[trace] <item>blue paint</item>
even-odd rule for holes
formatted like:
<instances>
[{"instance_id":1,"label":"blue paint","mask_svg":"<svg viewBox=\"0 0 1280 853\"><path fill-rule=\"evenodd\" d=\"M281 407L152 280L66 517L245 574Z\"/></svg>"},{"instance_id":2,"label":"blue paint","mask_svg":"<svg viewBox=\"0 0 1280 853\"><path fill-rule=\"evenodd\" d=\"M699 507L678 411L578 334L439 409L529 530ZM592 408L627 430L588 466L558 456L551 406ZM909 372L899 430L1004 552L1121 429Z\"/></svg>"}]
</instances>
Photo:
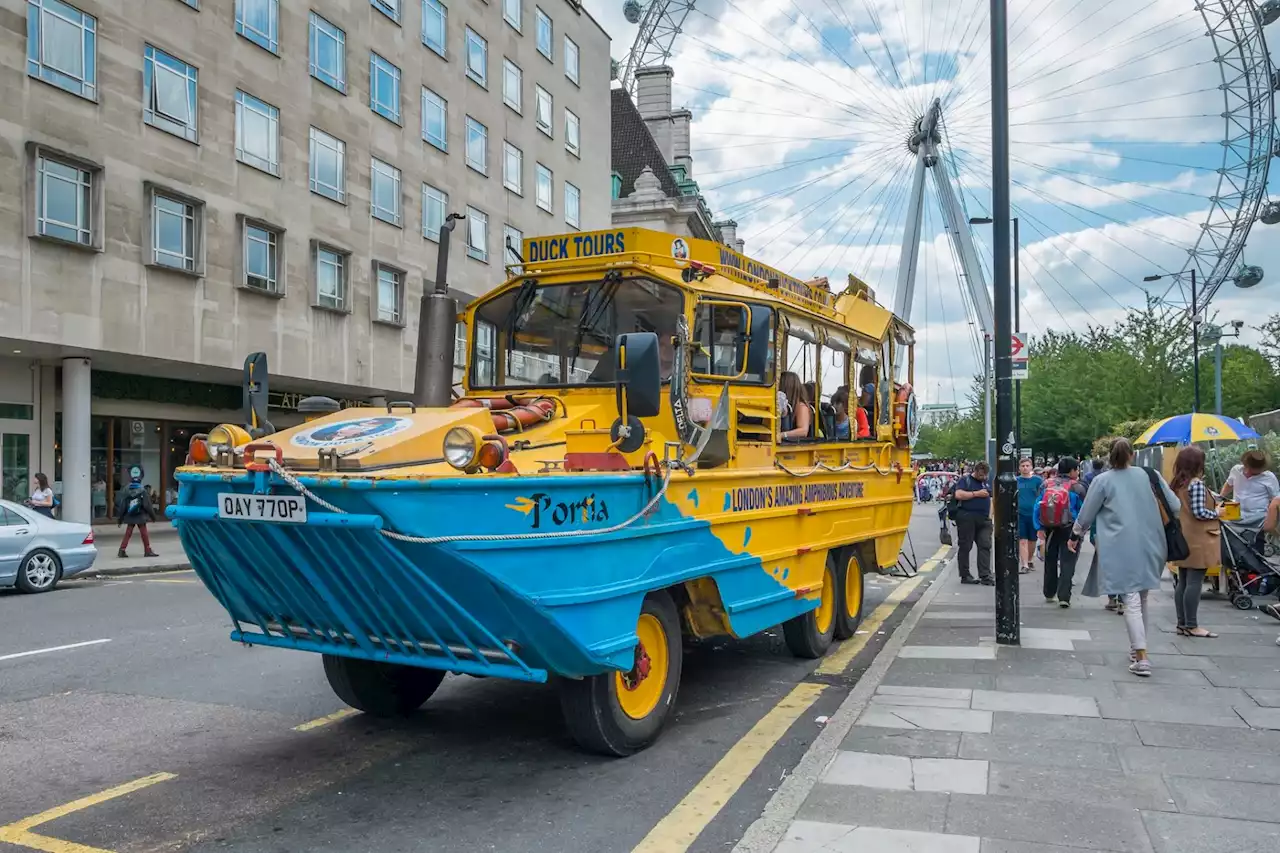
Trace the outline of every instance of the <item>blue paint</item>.
<instances>
[{"instance_id":1,"label":"blue paint","mask_svg":"<svg viewBox=\"0 0 1280 853\"><path fill-rule=\"evenodd\" d=\"M782 581L786 581L789 576L789 568L784 568L782 575Z\"/></svg>"},{"instance_id":2,"label":"blue paint","mask_svg":"<svg viewBox=\"0 0 1280 853\"><path fill-rule=\"evenodd\" d=\"M690 500L695 508L699 508L699 498L698 494L697 489L693 489L687 494Z\"/></svg>"},{"instance_id":3,"label":"blue paint","mask_svg":"<svg viewBox=\"0 0 1280 853\"><path fill-rule=\"evenodd\" d=\"M732 496L730 492L726 491L724 497L722 512L727 512L731 510L732 504Z\"/></svg>"},{"instance_id":4,"label":"blue paint","mask_svg":"<svg viewBox=\"0 0 1280 853\"><path fill-rule=\"evenodd\" d=\"M752 529L750 526L746 526L744 533L743 548L746 548L750 541L752 536Z\"/></svg>"}]
</instances>

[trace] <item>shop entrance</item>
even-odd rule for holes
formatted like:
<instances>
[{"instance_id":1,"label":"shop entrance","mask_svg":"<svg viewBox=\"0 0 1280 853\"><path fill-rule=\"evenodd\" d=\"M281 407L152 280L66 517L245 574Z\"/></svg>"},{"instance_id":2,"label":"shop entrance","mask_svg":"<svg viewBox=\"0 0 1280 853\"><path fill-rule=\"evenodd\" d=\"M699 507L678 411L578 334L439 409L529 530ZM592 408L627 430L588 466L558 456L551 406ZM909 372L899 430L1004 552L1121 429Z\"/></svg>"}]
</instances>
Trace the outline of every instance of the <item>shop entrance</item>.
<instances>
[{"instance_id":1,"label":"shop entrance","mask_svg":"<svg viewBox=\"0 0 1280 853\"><path fill-rule=\"evenodd\" d=\"M31 405L0 402L0 498L21 503L29 497L31 490L31 477L35 473L32 468L32 449L34 445L34 410Z\"/></svg>"}]
</instances>

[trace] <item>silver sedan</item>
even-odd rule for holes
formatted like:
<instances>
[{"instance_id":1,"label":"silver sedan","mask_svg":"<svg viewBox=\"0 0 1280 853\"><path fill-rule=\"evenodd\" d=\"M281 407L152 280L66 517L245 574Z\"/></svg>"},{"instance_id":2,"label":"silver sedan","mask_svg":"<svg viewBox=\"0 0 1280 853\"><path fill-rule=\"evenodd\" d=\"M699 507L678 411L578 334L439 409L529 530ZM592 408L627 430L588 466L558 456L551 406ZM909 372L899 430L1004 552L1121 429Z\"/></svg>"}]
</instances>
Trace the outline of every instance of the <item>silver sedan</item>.
<instances>
[{"instance_id":1,"label":"silver sedan","mask_svg":"<svg viewBox=\"0 0 1280 853\"><path fill-rule=\"evenodd\" d=\"M28 593L46 592L54 588L59 580L87 571L92 567L97 555L92 528L86 524L59 521L43 515L28 507L0 499L0 588L13 587Z\"/></svg>"}]
</instances>

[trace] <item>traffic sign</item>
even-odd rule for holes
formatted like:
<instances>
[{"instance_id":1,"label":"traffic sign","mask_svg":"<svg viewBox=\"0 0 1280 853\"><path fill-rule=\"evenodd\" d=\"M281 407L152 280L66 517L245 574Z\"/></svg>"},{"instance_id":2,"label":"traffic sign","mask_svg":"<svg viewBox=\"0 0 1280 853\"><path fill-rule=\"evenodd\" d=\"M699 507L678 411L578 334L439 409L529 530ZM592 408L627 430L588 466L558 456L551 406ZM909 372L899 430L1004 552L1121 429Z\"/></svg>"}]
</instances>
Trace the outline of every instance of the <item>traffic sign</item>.
<instances>
[{"instance_id":1,"label":"traffic sign","mask_svg":"<svg viewBox=\"0 0 1280 853\"><path fill-rule=\"evenodd\" d=\"M1029 345L1025 333L1016 332L1011 334L1012 378L1016 380L1024 380L1028 378Z\"/></svg>"}]
</instances>

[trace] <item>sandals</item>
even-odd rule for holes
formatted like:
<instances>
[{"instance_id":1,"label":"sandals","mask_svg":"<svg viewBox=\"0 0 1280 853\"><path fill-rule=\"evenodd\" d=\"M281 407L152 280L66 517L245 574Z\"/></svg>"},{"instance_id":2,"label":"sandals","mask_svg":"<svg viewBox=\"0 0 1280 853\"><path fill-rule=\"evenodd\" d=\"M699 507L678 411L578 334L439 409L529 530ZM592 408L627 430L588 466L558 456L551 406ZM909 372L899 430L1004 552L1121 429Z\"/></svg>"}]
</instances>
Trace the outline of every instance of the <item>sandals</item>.
<instances>
[{"instance_id":1,"label":"sandals","mask_svg":"<svg viewBox=\"0 0 1280 853\"><path fill-rule=\"evenodd\" d=\"M1215 639L1219 637L1219 634L1203 629L1192 629L1181 626L1176 626L1176 631L1179 636L1201 639ZM1203 633L1193 633L1197 630L1203 630Z\"/></svg>"}]
</instances>

